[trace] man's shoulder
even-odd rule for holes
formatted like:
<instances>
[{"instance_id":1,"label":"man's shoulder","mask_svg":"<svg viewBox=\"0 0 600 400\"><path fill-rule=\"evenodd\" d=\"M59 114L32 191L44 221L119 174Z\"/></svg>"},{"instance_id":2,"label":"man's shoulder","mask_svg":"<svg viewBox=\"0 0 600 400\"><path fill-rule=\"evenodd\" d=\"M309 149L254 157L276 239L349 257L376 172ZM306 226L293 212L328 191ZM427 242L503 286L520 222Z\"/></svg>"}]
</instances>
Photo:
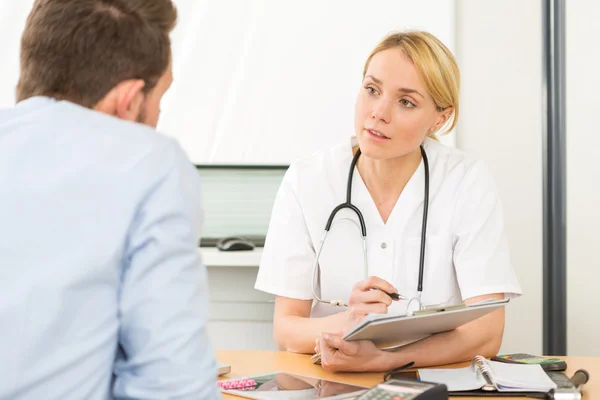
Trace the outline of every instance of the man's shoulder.
<instances>
[{"instance_id":1,"label":"man's shoulder","mask_svg":"<svg viewBox=\"0 0 600 400\"><path fill-rule=\"evenodd\" d=\"M68 101L63 101L45 97L33 97L20 102L16 107L0 110L0 137L4 137L7 141L25 138L29 138L29 150L36 151L35 147L40 143L46 142L49 138L56 144L61 143L68 144L71 153L76 152L85 152L86 156L92 159L109 157L113 162L123 159L130 160L148 153L157 148L165 148L174 141L159 133L153 128L143 124L124 120L79 105Z\"/></svg>"},{"instance_id":2,"label":"man's shoulder","mask_svg":"<svg viewBox=\"0 0 600 400\"><path fill-rule=\"evenodd\" d=\"M10 147L11 143L28 143L21 147L21 151L33 155L40 161L59 169L67 166L71 169L94 179L105 182L127 180L155 181L174 167L189 162L185 154L175 140L158 132L153 128L143 124L124 120L65 101L59 101L49 98L39 97L26 100L13 109L5 110L0 116L0 138ZM49 162L57 156L61 157L66 161L57 166Z\"/></svg>"},{"instance_id":3,"label":"man's shoulder","mask_svg":"<svg viewBox=\"0 0 600 400\"><path fill-rule=\"evenodd\" d=\"M54 133L58 136L65 135L64 139L70 141L73 150L81 152L107 173L122 175L126 171L131 178L142 179L139 174L146 175L144 179L155 180L172 168L187 161L187 157L175 140L146 125L121 119L67 102L58 102L54 113L55 125L59 131Z\"/></svg>"},{"instance_id":4,"label":"man's shoulder","mask_svg":"<svg viewBox=\"0 0 600 400\"><path fill-rule=\"evenodd\" d=\"M172 144L173 140L158 132L152 127L139 123L123 120L116 117L92 110L67 102L60 102L57 107L65 109L65 124L75 130L80 130L80 127L85 127L85 131L80 134L90 136L86 140L98 140L113 148L116 152L121 148L123 152L127 151L129 155L142 152L150 151L157 148L164 148Z\"/></svg>"}]
</instances>

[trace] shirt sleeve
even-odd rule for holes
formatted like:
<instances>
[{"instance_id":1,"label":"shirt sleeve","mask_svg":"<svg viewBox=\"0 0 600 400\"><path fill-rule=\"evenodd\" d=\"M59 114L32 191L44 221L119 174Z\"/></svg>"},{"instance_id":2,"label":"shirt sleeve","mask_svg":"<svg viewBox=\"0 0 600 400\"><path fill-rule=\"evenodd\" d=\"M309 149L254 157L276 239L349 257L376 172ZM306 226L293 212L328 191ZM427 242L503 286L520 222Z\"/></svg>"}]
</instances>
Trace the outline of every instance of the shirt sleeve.
<instances>
[{"instance_id":1,"label":"shirt sleeve","mask_svg":"<svg viewBox=\"0 0 600 400\"><path fill-rule=\"evenodd\" d=\"M303 300L313 300L311 283L313 266L316 256L305 220L305 216L294 187L298 179L296 166L292 165L286 173L278 192L275 200L255 286L256 289L279 296Z\"/></svg>"},{"instance_id":2,"label":"shirt sleeve","mask_svg":"<svg viewBox=\"0 0 600 400\"><path fill-rule=\"evenodd\" d=\"M521 289L514 271L511 265L508 244L504 230L504 218L501 202L491 174L485 164L479 162L474 164L467 174L460 190L455 217L456 232L453 259L460 289L463 300L477 296L496 293L504 293L506 298L516 297L521 294Z\"/></svg>"},{"instance_id":3,"label":"shirt sleeve","mask_svg":"<svg viewBox=\"0 0 600 400\"><path fill-rule=\"evenodd\" d=\"M116 399L212 399L219 398L216 382L217 366L206 331L208 300L207 275L198 253L198 236L201 220L200 185L197 173L178 146L169 140L169 145L143 161L141 181L148 182L130 229L124 257L119 304L119 337L120 355L115 363L113 393Z\"/></svg>"}]
</instances>

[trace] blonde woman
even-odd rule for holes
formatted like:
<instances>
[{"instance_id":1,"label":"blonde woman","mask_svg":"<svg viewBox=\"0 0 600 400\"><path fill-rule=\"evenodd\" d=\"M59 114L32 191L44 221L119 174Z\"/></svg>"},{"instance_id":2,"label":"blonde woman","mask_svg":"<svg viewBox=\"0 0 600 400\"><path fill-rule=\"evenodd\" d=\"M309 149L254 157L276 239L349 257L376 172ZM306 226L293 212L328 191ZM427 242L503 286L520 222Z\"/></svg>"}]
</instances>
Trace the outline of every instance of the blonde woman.
<instances>
[{"instance_id":1,"label":"blonde woman","mask_svg":"<svg viewBox=\"0 0 600 400\"><path fill-rule=\"evenodd\" d=\"M305 158L290 166L277 196L255 288L277 295L274 317L274 338L280 349L302 353L320 352L323 368L344 371L387 371L413 360L419 367L467 360L478 354L494 356L501 345L504 326L504 310L498 310L453 331L434 335L391 352L378 350L370 341L347 342L342 339L343 334L369 313L404 313L434 305L467 303L518 296L521 290L510 263L500 201L490 173L483 163L472 159L459 150L442 145L434 138L456 126L459 113L459 71L453 55L437 38L427 32L404 32L387 36L367 58L355 108L355 134L338 145ZM324 241L324 227L328 232Z\"/></svg>"}]
</instances>

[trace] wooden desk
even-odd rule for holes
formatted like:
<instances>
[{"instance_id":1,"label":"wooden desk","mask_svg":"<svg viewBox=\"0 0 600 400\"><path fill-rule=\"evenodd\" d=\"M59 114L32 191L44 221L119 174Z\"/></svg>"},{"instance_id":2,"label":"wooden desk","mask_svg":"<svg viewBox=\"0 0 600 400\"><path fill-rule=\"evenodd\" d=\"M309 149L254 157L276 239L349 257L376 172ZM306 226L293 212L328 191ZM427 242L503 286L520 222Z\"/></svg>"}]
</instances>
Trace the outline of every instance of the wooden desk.
<instances>
[{"instance_id":1,"label":"wooden desk","mask_svg":"<svg viewBox=\"0 0 600 400\"><path fill-rule=\"evenodd\" d=\"M232 372L223 378L239 377L275 371L282 371L346 382L366 386L373 386L382 381L383 374L377 373L333 373L325 371L319 366L311 364L309 356L275 351L216 351L217 360L232 365ZM590 380L584 387L584 400L594 400L594 392L600 400L600 357L560 357L566 360L568 366L567 375L571 376L577 369L586 369L590 374ZM474 400L474 397L451 397L451 399ZM235 396L224 395L223 399L241 399ZM456 366L464 366L467 364L459 364ZM502 399L497 396L492 399ZM510 397L514 400L519 398Z\"/></svg>"}]
</instances>

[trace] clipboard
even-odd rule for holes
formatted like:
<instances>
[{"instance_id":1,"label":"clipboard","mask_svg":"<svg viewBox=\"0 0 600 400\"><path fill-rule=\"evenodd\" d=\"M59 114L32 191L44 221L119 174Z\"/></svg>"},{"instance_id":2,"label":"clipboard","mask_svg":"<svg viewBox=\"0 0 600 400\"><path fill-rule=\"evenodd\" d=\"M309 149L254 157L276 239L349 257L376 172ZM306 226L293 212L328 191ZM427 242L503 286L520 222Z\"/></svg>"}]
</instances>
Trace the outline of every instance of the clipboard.
<instances>
[{"instance_id":1,"label":"clipboard","mask_svg":"<svg viewBox=\"0 0 600 400\"><path fill-rule=\"evenodd\" d=\"M412 315L402 315L370 314L344 335L343 339L348 341L365 340L371 340L378 348L387 350L403 346L435 334L453 330L465 324L503 307L508 303L510 299L485 301L471 305L447 306L417 312Z\"/></svg>"}]
</instances>

